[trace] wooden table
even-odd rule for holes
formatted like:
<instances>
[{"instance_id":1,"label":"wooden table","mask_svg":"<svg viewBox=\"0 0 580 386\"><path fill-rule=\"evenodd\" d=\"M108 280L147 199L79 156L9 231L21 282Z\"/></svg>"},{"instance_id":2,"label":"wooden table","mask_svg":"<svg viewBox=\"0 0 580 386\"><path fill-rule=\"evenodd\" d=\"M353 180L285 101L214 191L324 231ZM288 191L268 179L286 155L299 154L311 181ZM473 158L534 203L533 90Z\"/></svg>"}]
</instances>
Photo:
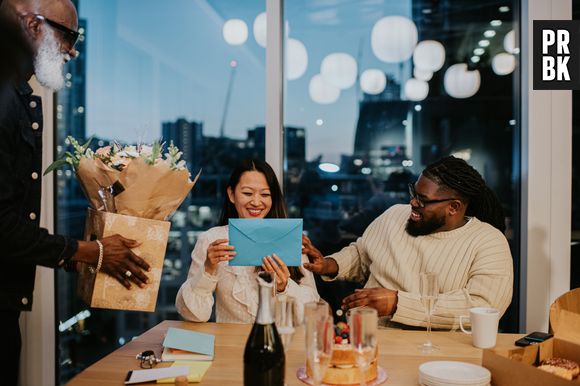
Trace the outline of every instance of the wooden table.
<instances>
[{"instance_id":1,"label":"wooden table","mask_svg":"<svg viewBox=\"0 0 580 386\"><path fill-rule=\"evenodd\" d=\"M208 333L215 335L215 359L199 386L226 386L243 385L243 351L251 325L204 323L193 323L178 321L164 321L83 371L70 381L69 386L81 385L85 386L122 385L128 370L139 369L139 364L135 356L140 352L146 350L154 350L159 356L162 350L161 344L168 327L176 327ZM382 330L378 331L379 353L379 365L385 369L388 375L388 381L383 385L418 385L418 368L421 363L434 360L454 360L481 364L482 350L471 346L471 337L460 332L432 332L432 341L441 349L434 354L422 354L416 347L426 339L426 332L422 331ZM302 329L297 329L292 344L286 354L286 384L291 385L305 385L295 375L298 368L304 365L305 360L304 347L304 333ZM499 334L496 347L512 348L515 341L522 334ZM160 363L161 368L171 363Z\"/></svg>"}]
</instances>

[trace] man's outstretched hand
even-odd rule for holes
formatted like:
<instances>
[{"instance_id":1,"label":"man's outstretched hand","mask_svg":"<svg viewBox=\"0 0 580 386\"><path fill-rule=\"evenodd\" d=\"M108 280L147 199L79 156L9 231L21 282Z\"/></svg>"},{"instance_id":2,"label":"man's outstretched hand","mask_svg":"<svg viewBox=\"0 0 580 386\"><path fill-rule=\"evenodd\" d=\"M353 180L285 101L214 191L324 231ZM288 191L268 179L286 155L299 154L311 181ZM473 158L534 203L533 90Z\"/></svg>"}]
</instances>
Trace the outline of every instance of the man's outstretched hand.
<instances>
[{"instance_id":1,"label":"man's outstretched hand","mask_svg":"<svg viewBox=\"0 0 580 386\"><path fill-rule=\"evenodd\" d=\"M311 241L307 236L303 235L302 238L302 253L307 255L309 262L303 264L304 268L314 273L321 275L331 276L335 276L338 272L338 266L335 260L331 258L325 258L319 250L313 245Z\"/></svg>"}]
</instances>

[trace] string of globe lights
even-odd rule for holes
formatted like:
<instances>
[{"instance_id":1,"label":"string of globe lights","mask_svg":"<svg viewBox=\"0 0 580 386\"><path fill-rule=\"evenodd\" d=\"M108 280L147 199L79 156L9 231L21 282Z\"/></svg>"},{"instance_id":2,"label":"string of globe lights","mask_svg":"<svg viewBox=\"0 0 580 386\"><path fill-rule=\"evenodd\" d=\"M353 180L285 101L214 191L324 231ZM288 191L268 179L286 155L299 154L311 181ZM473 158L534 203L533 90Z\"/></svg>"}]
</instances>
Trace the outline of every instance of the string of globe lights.
<instances>
[{"instance_id":1,"label":"string of globe lights","mask_svg":"<svg viewBox=\"0 0 580 386\"><path fill-rule=\"evenodd\" d=\"M434 73L442 69L445 63L446 55L445 48L441 42L434 40L418 41L418 29L411 19L401 16L385 16L376 22L371 31L371 46L373 54L383 63L403 63L412 58L413 68L413 76L404 83L404 94L407 99L416 102L424 100L429 95L429 83ZM344 52L334 52L325 56L320 65L320 71L309 80L309 96L315 102L322 105L335 103L340 97L342 91L350 88L357 82L358 68L357 62L353 56ZM479 61L489 44L489 38L496 36L496 30L491 29L484 31L484 38L479 41L471 58L472 64L456 63L446 68L443 80L444 89L451 97L460 99L469 98L475 95L479 89L481 82L480 71L472 66ZM308 65L308 52L304 44L298 39L286 38L286 78L291 81L301 78L306 72ZM516 63L515 55L519 53L516 43L514 31L510 30L504 37L503 44L504 52L499 52L493 58L491 62L493 72L499 76L508 75L514 71ZM361 90L370 95L376 95L383 92L387 84L385 72L379 68L367 68L360 73L359 81ZM242 45L248 40L248 25L242 19L229 19L223 25L223 37L229 45ZM266 29L267 17L264 11L256 17L253 24L253 35L258 45L266 48ZM501 20L491 20L491 27L501 26ZM286 22L286 34L289 34L289 26Z\"/></svg>"}]
</instances>

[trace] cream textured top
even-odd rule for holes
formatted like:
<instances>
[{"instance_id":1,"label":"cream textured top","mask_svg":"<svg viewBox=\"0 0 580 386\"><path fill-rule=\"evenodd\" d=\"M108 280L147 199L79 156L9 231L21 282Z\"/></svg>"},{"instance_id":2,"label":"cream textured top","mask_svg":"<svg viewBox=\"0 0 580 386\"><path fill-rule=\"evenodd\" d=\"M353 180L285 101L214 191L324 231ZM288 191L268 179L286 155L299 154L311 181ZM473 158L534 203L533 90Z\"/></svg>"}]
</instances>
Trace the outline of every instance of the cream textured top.
<instances>
[{"instance_id":1,"label":"cream textured top","mask_svg":"<svg viewBox=\"0 0 580 386\"><path fill-rule=\"evenodd\" d=\"M259 298L259 290L256 278L257 274L255 267L239 266L229 266L228 261L220 262L215 275L211 275L206 272L204 266L209 244L218 239L228 239L228 226L218 226L200 234L192 253L192 260L187 279L179 289L176 299L176 308L180 315L187 320L197 322L205 322L210 318L214 301L214 291L216 302L216 321L222 323L253 323L257 313ZM305 303L319 300L313 275L301 266L300 269L304 276L299 284L290 278L284 293L295 298L297 304L300 308ZM302 255L303 262L309 261Z\"/></svg>"},{"instance_id":2,"label":"cream textured top","mask_svg":"<svg viewBox=\"0 0 580 386\"><path fill-rule=\"evenodd\" d=\"M404 230L411 211L410 205L394 205L373 221L358 240L337 253L329 256L337 261L339 268L337 278L351 278L365 284L366 288L380 287L398 290L398 303L392 322L413 326L425 326L425 313L419 295L420 272L438 272L440 294L436 303L432 320L433 327L445 329L456 328L459 315L469 315L468 309L472 307L493 307L504 313L512 300L513 270L511 253L506 239L502 233L491 225L472 217L464 226L454 230L416 237L411 236Z\"/></svg>"}]
</instances>

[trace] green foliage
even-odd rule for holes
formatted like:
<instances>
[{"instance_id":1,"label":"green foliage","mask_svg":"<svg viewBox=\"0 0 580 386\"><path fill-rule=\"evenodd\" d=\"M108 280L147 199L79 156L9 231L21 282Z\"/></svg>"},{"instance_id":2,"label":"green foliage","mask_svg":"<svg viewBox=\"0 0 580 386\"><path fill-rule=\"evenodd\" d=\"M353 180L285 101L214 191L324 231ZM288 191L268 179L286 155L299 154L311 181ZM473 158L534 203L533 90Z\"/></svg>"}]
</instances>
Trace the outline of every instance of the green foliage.
<instances>
[{"instance_id":1,"label":"green foliage","mask_svg":"<svg viewBox=\"0 0 580 386\"><path fill-rule=\"evenodd\" d=\"M186 169L186 165L185 161L180 159L183 153L171 142L163 159L164 144L157 141L150 146L142 144L137 147L133 145L121 145L116 142L93 151L89 146L93 138L92 136L86 143L82 145L75 139L69 135L64 142L72 148L72 151L65 151L62 157L54 162L46 168L44 175L69 164L76 171L82 158L91 159L99 159L106 165L113 169L121 171L130 163L132 159L139 157L143 158L146 163L153 166L163 162L167 164L172 170L182 170Z\"/></svg>"},{"instance_id":2,"label":"green foliage","mask_svg":"<svg viewBox=\"0 0 580 386\"><path fill-rule=\"evenodd\" d=\"M45 175L68 164L76 171L80 162L81 158L86 157L84 158L94 159L94 153L89 147L89 146L93 138L92 135L84 145L80 145L78 141L72 136L68 136L64 143L73 147L73 153L66 151L61 159L56 160L50 165L46 169L42 175Z\"/></svg>"}]
</instances>

